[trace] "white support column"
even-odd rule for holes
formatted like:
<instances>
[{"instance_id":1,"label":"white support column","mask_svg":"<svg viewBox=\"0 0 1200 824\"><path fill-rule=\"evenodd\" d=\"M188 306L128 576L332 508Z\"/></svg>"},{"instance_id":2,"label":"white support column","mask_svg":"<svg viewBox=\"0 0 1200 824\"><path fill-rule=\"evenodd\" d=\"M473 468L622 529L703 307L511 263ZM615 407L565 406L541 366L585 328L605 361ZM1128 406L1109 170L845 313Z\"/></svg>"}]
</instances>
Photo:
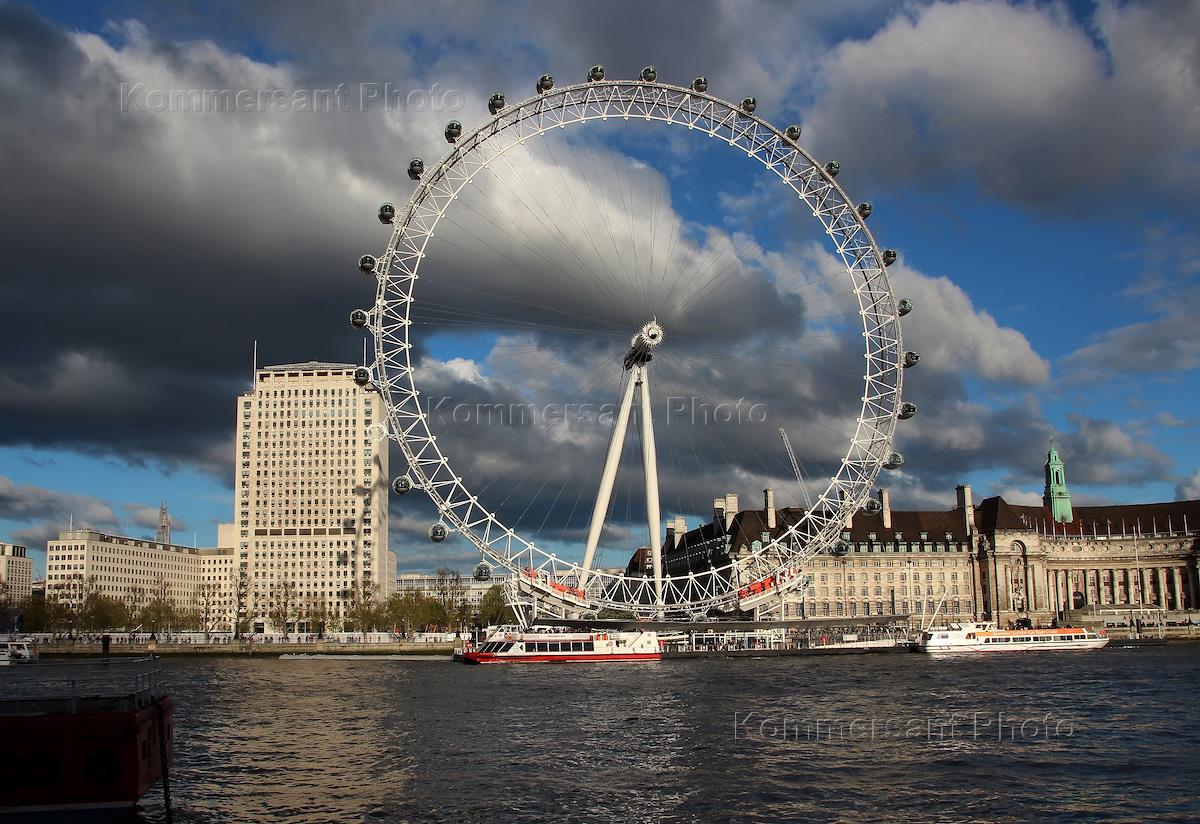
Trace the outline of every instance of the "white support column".
<instances>
[{"instance_id":1,"label":"white support column","mask_svg":"<svg viewBox=\"0 0 1200 824\"><path fill-rule=\"evenodd\" d=\"M663 605L662 577L660 503L658 483L656 450L653 430L652 411L648 382L648 371L645 365L638 365L634 371L634 378L640 386L642 436L642 452L646 497L647 516L652 562L654 570L655 600L656 604Z\"/></svg>"},{"instance_id":2,"label":"white support column","mask_svg":"<svg viewBox=\"0 0 1200 824\"><path fill-rule=\"evenodd\" d=\"M635 376L631 374L622 396L603 470L601 481L590 524L578 587L585 588L598 542L604 523L624 441L636 382Z\"/></svg>"}]
</instances>

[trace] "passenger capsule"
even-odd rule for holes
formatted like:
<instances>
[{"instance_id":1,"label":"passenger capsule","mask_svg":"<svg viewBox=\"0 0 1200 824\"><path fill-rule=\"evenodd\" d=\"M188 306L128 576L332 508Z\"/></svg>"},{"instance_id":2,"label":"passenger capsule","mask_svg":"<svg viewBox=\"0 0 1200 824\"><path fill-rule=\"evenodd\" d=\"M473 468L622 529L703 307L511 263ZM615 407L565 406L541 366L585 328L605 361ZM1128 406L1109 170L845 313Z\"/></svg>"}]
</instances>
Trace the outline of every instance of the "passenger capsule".
<instances>
[{"instance_id":1,"label":"passenger capsule","mask_svg":"<svg viewBox=\"0 0 1200 824\"><path fill-rule=\"evenodd\" d=\"M890 452L884 462L883 467L890 470L898 468L904 464L904 459L901 453L897 452Z\"/></svg>"},{"instance_id":2,"label":"passenger capsule","mask_svg":"<svg viewBox=\"0 0 1200 824\"><path fill-rule=\"evenodd\" d=\"M885 249L882 253L882 261L885 266L890 266L898 259L898 255L896 251L891 249Z\"/></svg>"},{"instance_id":3,"label":"passenger capsule","mask_svg":"<svg viewBox=\"0 0 1200 824\"><path fill-rule=\"evenodd\" d=\"M831 547L831 553L836 556L840 557L845 555L849 552L850 548L849 544L845 540L840 540Z\"/></svg>"},{"instance_id":4,"label":"passenger capsule","mask_svg":"<svg viewBox=\"0 0 1200 824\"><path fill-rule=\"evenodd\" d=\"M917 410L916 404L909 402L903 402L900 406L898 414L898 419L905 420L912 418L916 414Z\"/></svg>"},{"instance_id":5,"label":"passenger capsule","mask_svg":"<svg viewBox=\"0 0 1200 824\"><path fill-rule=\"evenodd\" d=\"M396 211L393 204L385 202L379 206L377 216L382 225L391 225L394 221Z\"/></svg>"},{"instance_id":6,"label":"passenger capsule","mask_svg":"<svg viewBox=\"0 0 1200 824\"><path fill-rule=\"evenodd\" d=\"M832 178L836 177L840 170L840 164L836 161L829 161L823 166L824 170L829 177Z\"/></svg>"},{"instance_id":7,"label":"passenger capsule","mask_svg":"<svg viewBox=\"0 0 1200 824\"><path fill-rule=\"evenodd\" d=\"M369 321L368 313L364 310L360 309L355 309L350 314L350 322L353 327L358 328L362 328L366 326Z\"/></svg>"},{"instance_id":8,"label":"passenger capsule","mask_svg":"<svg viewBox=\"0 0 1200 824\"><path fill-rule=\"evenodd\" d=\"M919 353L912 351L908 351L904 353L902 364L904 368L909 368L916 365L920 359Z\"/></svg>"},{"instance_id":9,"label":"passenger capsule","mask_svg":"<svg viewBox=\"0 0 1200 824\"><path fill-rule=\"evenodd\" d=\"M699 76L693 80L691 87L695 92L703 93L708 90L708 83L707 78L703 76Z\"/></svg>"},{"instance_id":10,"label":"passenger capsule","mask_svg":"<svg viewBox=\"0 0 1200 824\"><path fill-rule=\"evenodd\" d=\"M422 159L418 158L413 158L408 165L407 173L411 180L416 181L420 179L425 170L425 165Z\"/></svg>"},{"instance_id":11,"label":"passenger capsule","mask_svg":"<svg viewBox=\"0 0 1200 824\"><path fill-rule=\"evenodd\" d=\"M363 387L367 386L370 382L371 378L370 371L364 367L357 367L354 371L353 376L353 380L358 386Z\"/></svg>"},{"instance_id":12,"label":"passenger capsule","mask_svg":"<svg viewBox=\"0 0 1200 824\"><path fill-rule=\"evenodd\" d=\"M359 269L365 274L374 274L377 266L377 261L375 257L370 255L363 255L358 262Z\"/></svg>"},{"instance_id":13,"label":"passenger capsule","mask_svg":"<svg viewBox=\"0 0 1200 824\"><path fill-rule=\"evenodd\" d=\"M462 124L456 120L451 120L446 126L444 132L445 139L450 143L455 143L462 134Z\"/></svg>"},{"instance_id":14,"label":"passenger capsule","mask_svg":"<svg viewBox=\"0 0 1200 824\"><path fill-rule=\"evenodd\" d=\"M900 300L897 305L897 310L900 317L903 317L910 313L913 309L913 302L906 298Z\"/></svg>"},{"instance_id":15,"label":"passenger capsule","mask_svg":"<svg viewBox=\"0 0 1200 824\"><path fill-rule=\"evenodd\" d=\"M861 219L865 220L872 214L873 210L872 204L868 202L860 203L856 208L856 210Z\"/></svg>"},{"instance_id":16,"label":"passenger capsule","mask_svg":"<svg viewBox=\"0 0 1200 824\"><path fill-rule=\"evenodd\" d=\"M552 75L548 74L542 74L536 84L536 91L540 94L544 94L553 88L554 84L554 79Z\"/></svg>"},{"instance_id":17,"label":"passenger capsule","mask_svg":"<svg viewBox=\"0 0 1200 824\"><path fill-rule=\"evenodd\" d=\"M864 511L870 514L877 514L882 511L882 505L880 501L874 498L869 498L863 506Z\"/></svg>"},{"instance_id":18,"label":"passenger capsule","mask_svg":"<svg viewBox=\"0 0 1200 824\"><path fill-rule=\"evenodd\" d=\"M439 543L445 540L448 534L446 527L439 523L431 526L428 532L430 540L436 543Z\"/></svg>"},{"instance_id":19,"label":"passenger capsule","mask_svg":"<svg viewBox=\"0 0 1200 824\"><path fill-rule=\"evenodd\" d=\"M595 65L589 70L588 77L588 82L598 82L603 80L605 76L605 68L601 65Z\"/></svg>"},{"instance_id":20,"label":"passenger capsule","mask_svg":"<svg viewBox=\"0 0 1200 824\"><path fill-rule=\"evenodd\" d=\"M756 98L752 97L746 97L741 102L740 106L743 112L747 114L751 114L755 111L757 104Z\"/></svg>"},{"instance_id":21,"label":"passenger capsule","mask_svg":"<svg viewBox=\"0 0 1200 824\"><path fill-rule=\"evenodd\" d=\"M491 97L488 104L489 112L494 115L504 108L506 104L505 96L501 92L496 92Z\"/></svg>"},{"instance_id":22,"label":"passenger capsule","mask_svg":"<svg viewBox=\"0 0 1200 824\"><path fill-rule=\"evenodd\" d=\"M407 475L402 475L395 478L391 485L393 493L399 495L404 495L411 491L413 487L411 480Z\"/></svg>"},{"instance_id":23,"label":"passenger capsule","mask_svg":"<svg viewBox=\"0 0 1200 824\"><path fill-rule=\"evenodd\" d=\"M645 66L641 72L641 79L646 82L655 82L657 78L657 72L655 66Z\"/></svg>"},{"instance_id":24,"label":"passenger capsule","mask_svg":"<svg viewBox=\"0 0 1200 824\"><path fill-rule=\"evenodd\" d=\"M791 141L794 142L798 141L801 135L801 127L798 125L790 125L785 131L785 137Z\"/></svg>"},{"instance_id":25,"label":"passenger capsule","mask_svg":"<svg viewBox=\"0 0 1200 824\"><path fill-rule=\"evenodd\" d=\"M477 581L483 582L491 580L493 572L491 566L485 563L481 563L473 569L473 578Z\"/></svg>"}]
</instances>

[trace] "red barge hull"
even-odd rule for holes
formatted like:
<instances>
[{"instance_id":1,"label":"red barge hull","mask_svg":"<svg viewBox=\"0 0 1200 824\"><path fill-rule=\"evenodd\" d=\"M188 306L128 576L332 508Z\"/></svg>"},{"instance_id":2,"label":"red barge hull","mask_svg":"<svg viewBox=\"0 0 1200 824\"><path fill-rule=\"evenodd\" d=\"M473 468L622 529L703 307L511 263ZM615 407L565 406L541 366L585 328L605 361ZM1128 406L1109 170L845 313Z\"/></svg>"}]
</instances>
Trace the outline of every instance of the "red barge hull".
<instances>
[{"instance_id":1,"label":"red barge hull","mask_svg":"<svg viewBox=\"0 0 1200 824\"><path fill-rule=\"evenodd\" d=\"M34 713L0 716L0 762L19 767L20 780L0 784L0 820L11 820L9 816L29 817L42 816L42 820L63 820L62 813L77 815L85 811L128 810L161 778L164 755L159 743L163 741L168 768L173 762L173 702L169 696L162 696L137 709L126 710Z\"/></svg>"}]
</instances>

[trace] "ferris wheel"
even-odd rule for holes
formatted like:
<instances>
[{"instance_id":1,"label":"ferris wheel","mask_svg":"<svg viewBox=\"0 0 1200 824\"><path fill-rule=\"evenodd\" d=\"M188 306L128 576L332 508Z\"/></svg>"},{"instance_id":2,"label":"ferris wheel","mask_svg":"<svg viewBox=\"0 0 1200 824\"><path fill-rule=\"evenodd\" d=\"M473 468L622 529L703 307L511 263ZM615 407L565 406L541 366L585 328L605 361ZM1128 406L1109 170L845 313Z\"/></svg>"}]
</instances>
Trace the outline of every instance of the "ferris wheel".
<instances>
[{"instance_id":1,"label":"ferris wheel","mask_svg":"<svg viewBox=\"0 0 1200 824\"><path fill-rule=\"evenodd\" d=\"M900 468L904 458L892 448L897 421L913 416L917 408L901 398L903 372L920 358L903 348L900 320L913 306L893 295L887 272L897 253L879 248L867 226L871 203L854 204L836 181L838 163L817 161L799 144L800 126L778 129L757 115L753 96L735 104L710 94L704 76L685 87L659 81L654 67L645 67L637 80L607 80L603 66L593 66L582 84L559 87L549 74L539 78L534 96L513 105L499 92L487 104L491 117L471 132L454 120L444 127L448 152L431 167L415 157L406 170L416 189L404 208L382 204L378 219L393 230L384 252L360 257L359 268L377 281L374 305L351 313L351 325L371 331L375 361L356 370L355 382L378 389L386 406L386 429L408 466L391 484L394 494L424 491L438 512L427 536L438 543L457 533L483 556L477 575L490 576L493 565L507 573L506 594L522 616L581 617L607 610L642 617L677 619L767 607L806 582L806 565L816 554L842 551L847 517L875 505L870 492L881 470ZM731 559L672 575L663 564L658 452L653 411L659 357L671 351L674 334L666 295L645 288L644 316L633 315L614 346L594 350L613 379L614 412L602 464L571 465L568 470L590 490L586 535L570 552L538 539L504 517L495 504L504 491L491 488L483 469L469 482L456 469L421 390L421 324L414 310L432 278L427 264L441 253L439 227L467 205L467 194L488 175L515 196L496 209L508 222L515 204L537 204L521 195L512 157L542 139L602 123L668 125L715 139L760 164L810 211L839 264L829 279L849 301L856 337L861 336L861 380L842 455L798 514ZM600 567L596 553L612 511L614 484L632 420L639 431L648 562L640 572ZM569 333L562 309L524 297L520 325L534 325L543 311L540 328ZM612 225L639 220L637 199L621 194L622 214L606 211L595 219ZM439 319L450 324L476 319L483 312L443 303ZM784 442L798 481L804 480L785 433ZM574 206L562 198L538 220ZM656 272L651 253L639 268ZM609 265L597 244L597 266ZM621 243L605 225L617 254ZM540 254L531 237L530 255Z\"/></svg>"}]
</instances>

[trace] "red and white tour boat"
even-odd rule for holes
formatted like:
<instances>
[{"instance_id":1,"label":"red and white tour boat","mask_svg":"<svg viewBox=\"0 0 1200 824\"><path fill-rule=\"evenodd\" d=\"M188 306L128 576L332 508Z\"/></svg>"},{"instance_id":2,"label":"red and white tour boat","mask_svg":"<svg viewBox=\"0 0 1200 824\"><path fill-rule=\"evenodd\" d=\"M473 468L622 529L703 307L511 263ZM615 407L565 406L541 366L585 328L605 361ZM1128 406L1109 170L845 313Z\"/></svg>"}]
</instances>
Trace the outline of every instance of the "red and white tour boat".
<instances>
[{"instance_id":1,"label":"red and white tour boat","mask_svg":"<svg viewBox=\"0 0 1200 824\"><path fill-rule=\"evenodd\" d=\"M643 661L661 660L663 643L653 631L527 631L503 630L490 634L482 644L474 645L469 642L455 654L456 660L470 664L557 663Z\"/></svg>"},{"instance_id":2,"label":"red and white tour boat","mask_svg":"<svg viewBox=\"0 0 1200 824\"><path fill-rule=\"evenodd\" d=\"M956 623L940 627L932 627L922 632L917 645L919 650L930 653L955 653L1086 650L1103 648L1111 641L1106 635L1084 627L1012 629L1001 630L991 623Z\"/></svg>"}]
</instances>

